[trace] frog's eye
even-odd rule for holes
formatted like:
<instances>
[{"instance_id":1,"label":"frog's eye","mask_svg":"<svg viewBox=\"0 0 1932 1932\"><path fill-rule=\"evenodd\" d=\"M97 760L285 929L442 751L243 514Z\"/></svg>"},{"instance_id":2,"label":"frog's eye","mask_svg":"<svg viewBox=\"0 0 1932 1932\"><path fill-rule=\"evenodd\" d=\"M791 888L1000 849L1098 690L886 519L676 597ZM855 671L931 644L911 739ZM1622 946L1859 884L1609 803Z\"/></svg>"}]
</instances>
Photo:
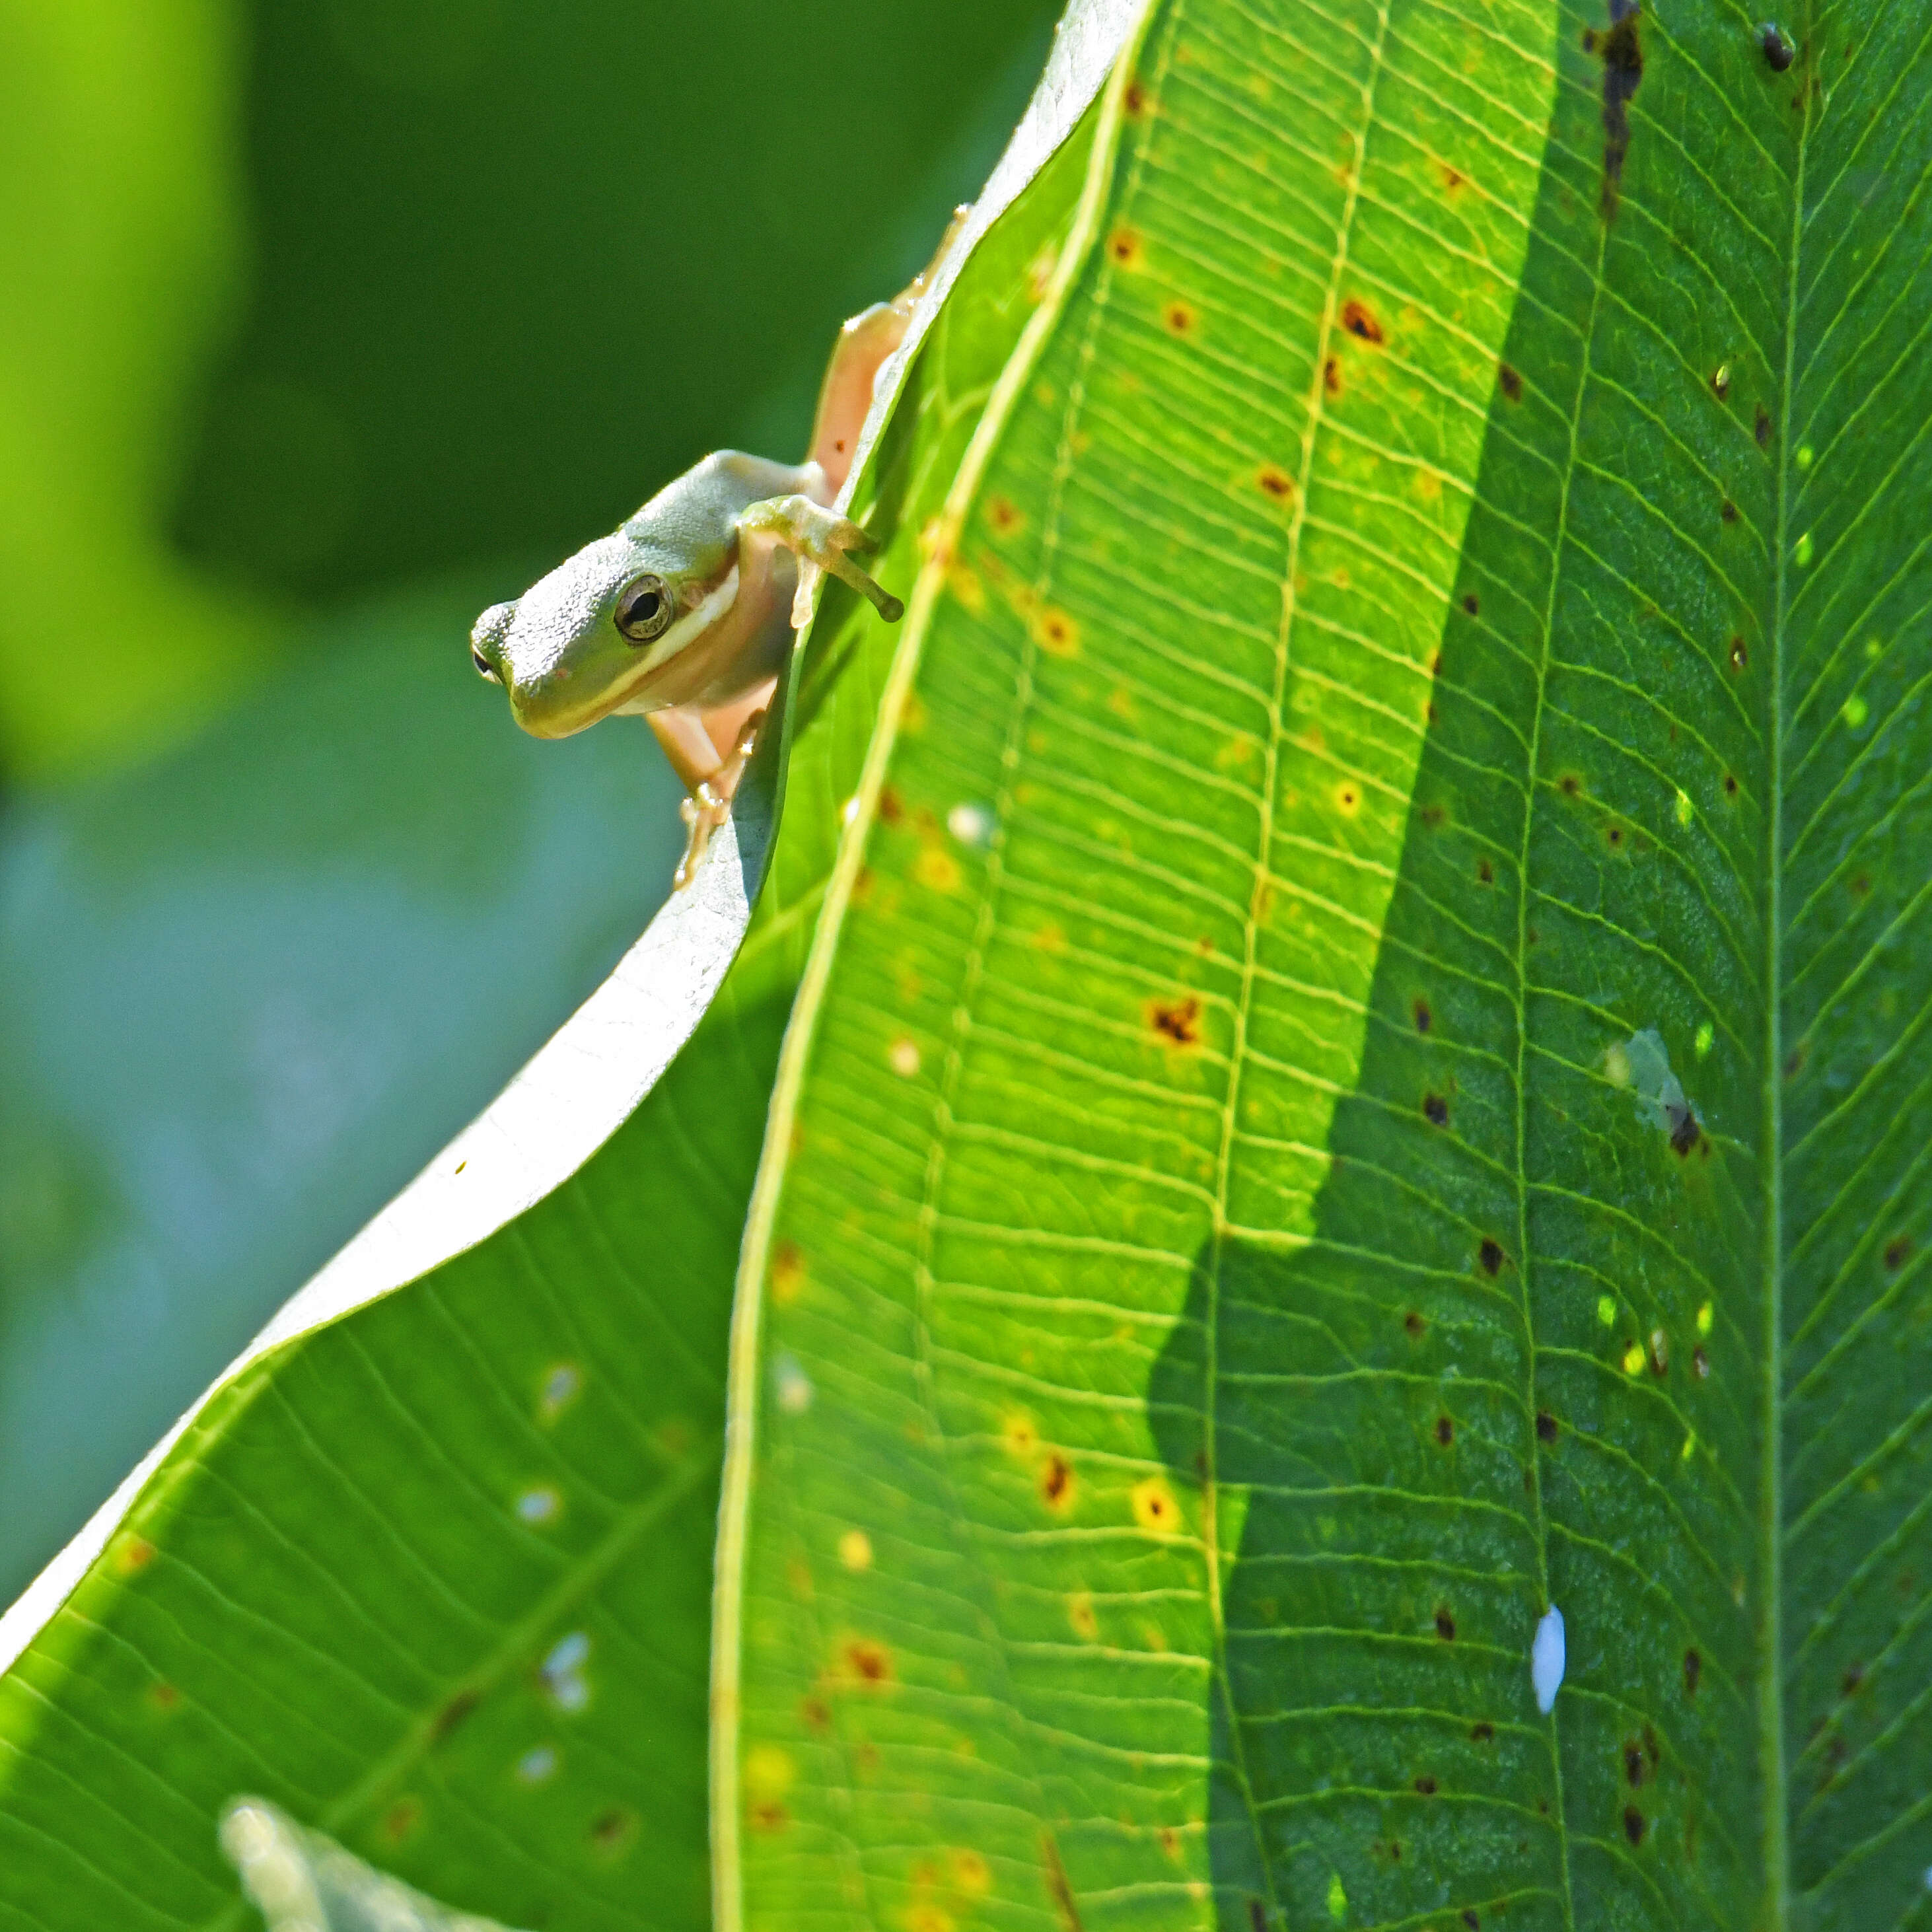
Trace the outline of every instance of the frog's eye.
<instances>
[{"instance_id":1,"label":"frog's eye","mask_svg":"<svg viewBox=\"0 0 1932 1932\"><path fill-rule=\"evenodd\" d=\"M674 614L674 598L662 577L647 574L633 580L619 595L614 616L618 630L631 642L640 644L650 643L668 629Z\"/></svg>"},{"instance_id":2,"label":"frog's eye","mask_svg":"<svg viewBox=\"0 0 1932 1932\"><path fill-rule=\"evenodd\" d=\"M494 682L500 682L500 679L496 669L480 650L472 646L472 654L473 664L478 674L487 680Z\"/></svg>"}]
</instances>

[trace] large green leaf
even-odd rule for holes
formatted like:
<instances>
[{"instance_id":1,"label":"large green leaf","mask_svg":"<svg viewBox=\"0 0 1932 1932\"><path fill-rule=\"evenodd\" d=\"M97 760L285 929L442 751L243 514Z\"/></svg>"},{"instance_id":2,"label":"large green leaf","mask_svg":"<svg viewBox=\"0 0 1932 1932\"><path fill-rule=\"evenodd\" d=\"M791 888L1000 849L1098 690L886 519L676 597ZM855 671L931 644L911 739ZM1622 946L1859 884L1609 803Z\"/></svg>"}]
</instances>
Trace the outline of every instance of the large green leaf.
<instances>
[{"instance_id":1,"label":"large green leaf","mask_svg":"<svg viewBox=\"0 0 1932 1932\"><path fill-rule=\"evenodd\" d=\"M1932 1093L1927 504L1932 503L1932 34L1918 8L1814 0L1774 32L1717 0L1441 5L1438 0L1163 0L1107 101L1072 248L979 430L919 588L785 1047L740 1278L719 1588L721 1926L1222 1926L1883 1927L1932 1922Z\"/></svg>"},{"instance_id":2,"label":"large green leaf","mask_svg":"<svg viewBox=\"0 0 1932 1932\"><path fill-rule=\"evenodd\" d=\"M741 792L731 836L606 987L500 1102L316 1280L0 1630L0 1927L238 1925L246 1914L215 1830L230 1801L248 1792L447 1904L528 1927L696 1926L709 1918L704 1802L709 1594L730 1286L782 1029L870 733L893 636L840 586L820 608L790 707L786 831L764 867L775 771ZM983 401L1036 303L1084 174L1084 135L1054 152L1081 112L1082 60L1060 56L1033 131L986 207L1039 176L980 243L909 368L856 507L885 541L880 574L907 586ZM757 922L692 1042L617 1131L556 1190L500 1228L541 1178L574 1162L662 1070L662 1047L716 985L763 874ZM1123 10L1087 7L1086 95L1105 74ZM476 1243L398 1293L387 1293L464 1240Z\"/></svg>"}]
</instances>

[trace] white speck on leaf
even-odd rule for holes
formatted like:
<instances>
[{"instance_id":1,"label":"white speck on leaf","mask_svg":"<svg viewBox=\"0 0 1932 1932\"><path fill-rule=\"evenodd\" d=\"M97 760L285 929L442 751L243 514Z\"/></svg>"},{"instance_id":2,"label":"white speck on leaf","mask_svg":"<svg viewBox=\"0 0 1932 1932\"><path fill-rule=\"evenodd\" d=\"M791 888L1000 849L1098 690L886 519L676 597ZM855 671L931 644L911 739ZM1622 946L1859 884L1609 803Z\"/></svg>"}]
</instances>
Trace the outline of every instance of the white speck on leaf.
<instances>
[{"instance_id":1,"label":"white speck on leaf","mask_svg":"<svg viewBox=\"0 0 1932 1932\"><path fill-rule=\"evenodd\" d=\"M811 1380L794 1357L788 1353L779 1355L773 1363L772 1372L776 1398L781 1409L788 1414L801 1414L810 1408L815 1392Z\"/></svg>"},{"instance_id":2,"label":"white speck on leaf","mask_svg":"<svg viewBox=\"0 0 1932 1932\"><path fill-rule=\"evenodd\" d=\"M539 1666L539 1676L553 1701L564 1712L581 1710L590 1701L589 1686L580 1672L590 1653L590 1641L586 1633L579 1630L568 1633L555 1645Z\"/></svg>"},{"instance_id":3,"label":"white speck on leaf","mask_svg":"<svg viewBox=\"0 0 1932 1932\"><path fill-rule=\"evenodd\" d=\"M975 802L962 802L954 806L947 815L946 825L952 836L962 844L973 848L983 848L990 843L994 822L992 813L986 806Z\"/></svg>"},{"instance_id":4,"label":"white speck on leaf","mask_svg":"<svg viewBox=\"0 0 1932 1932\"><path fill-rule=\"evenodd\" d=\"M536 1485L521 1492L516 1500L516 1512L520 1520L528 1524L538 1525L552 1521L560 1511L562 1500L556 1489L547 1485Z\"/></svg>"},{"instance_id":5,"label":"white speck on leaf","mask_svg":"<svg viewBox=\"0 0 1932 1932\"><path fill-rule=\"evenodd\" d=\"M554 1748L547 1745L537 1747L524 1754L516 1766L516 1774L520 1780L527 1784L542 1784L554 1774L558 1765L558 1754Z\"/></svg>"},{"instance_id":6,"label":"white speck on leaf","mask_svg":"<svg viewBox=\"0 0 1932 1932\"><path fill-rule=\"evenodd\" d=\"M1533 1640L1530 1658L1532 1684L1539 1712L1546 1715L1551 1711L1564 1676L1566 1658L1564 1623L1560 1610L1552 1605L1538 1622Z\"/></svg>"}]
</instances>

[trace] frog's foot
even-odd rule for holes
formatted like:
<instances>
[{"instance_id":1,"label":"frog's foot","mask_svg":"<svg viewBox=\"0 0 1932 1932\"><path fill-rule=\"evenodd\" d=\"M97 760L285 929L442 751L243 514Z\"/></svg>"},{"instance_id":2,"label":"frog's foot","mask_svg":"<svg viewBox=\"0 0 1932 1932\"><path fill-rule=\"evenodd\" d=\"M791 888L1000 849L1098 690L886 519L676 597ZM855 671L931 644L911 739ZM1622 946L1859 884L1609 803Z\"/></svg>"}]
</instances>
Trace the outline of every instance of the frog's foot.
<instances>
[{"instance_id":1,"label":"frog's foot","mask_svg":"<svg viewBox=\"0 0 1932 1932\"><path fill-rule=\"evenodd\" d=\"M714 833L729 819L733 800L746 766L756 748L757 735L766 713L762 709L747 720L730 755L682 801L680 809L687 829L687 846L674 877L674 890L682 890L692 882Z\"/></svg>"},{"instance_id":2,"label":"frog's foot","mask_svg":"<svg viewBox=\"0 0 1932 1932\"><path fill-rule=\"evenodd\" d=\"M705 854L713 833L725 823L730 814L730 800L718 797L707 782L683 800L680 808L687 830L686 846L674 876L674 890L682 891L690 885Z\"/></svg>"},{"instance_id":3,"label":"frog's foot","mask_svg":"<svg viewBox=\"0 0 1932 1932\"><path fill-rule=\"evenodd\" d=\"M851 552L868 553L878 549L877 541L860 526L802 495L790 495L752 504L738 518L740 535L763 533L773 537L796 554L803 565L792 615L795 628L808 619L814 566L838 577L870 600L886 622L897 622L904 614L904 606L851 560Z\"/></svg>"}]
</instances>

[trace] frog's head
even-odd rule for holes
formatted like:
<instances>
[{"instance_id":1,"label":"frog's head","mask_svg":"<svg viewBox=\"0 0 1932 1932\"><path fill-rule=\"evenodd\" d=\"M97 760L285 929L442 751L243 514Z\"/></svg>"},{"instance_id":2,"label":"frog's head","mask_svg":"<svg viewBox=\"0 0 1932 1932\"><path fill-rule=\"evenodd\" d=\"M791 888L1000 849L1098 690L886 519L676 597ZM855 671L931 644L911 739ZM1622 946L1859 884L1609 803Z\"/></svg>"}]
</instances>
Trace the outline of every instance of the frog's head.
<instances>
[{"instance_id":1,"label":"frog's head","mask_svg":"<svg viewBox=\"0 0 1932 1932\"><path fill-rule=\"evenodd\" d=\"M738 584L735 566L720 574L680 566L676 550L631 534L628 526L580 551L513 602L493 606L478 619L470 638L472 661L483 677L506 688L516 722L540 738L564 737L619 711L647 712L675 700L652 695L664 667L712 626L733 602Z\"/></svg>"}]
</instances>

